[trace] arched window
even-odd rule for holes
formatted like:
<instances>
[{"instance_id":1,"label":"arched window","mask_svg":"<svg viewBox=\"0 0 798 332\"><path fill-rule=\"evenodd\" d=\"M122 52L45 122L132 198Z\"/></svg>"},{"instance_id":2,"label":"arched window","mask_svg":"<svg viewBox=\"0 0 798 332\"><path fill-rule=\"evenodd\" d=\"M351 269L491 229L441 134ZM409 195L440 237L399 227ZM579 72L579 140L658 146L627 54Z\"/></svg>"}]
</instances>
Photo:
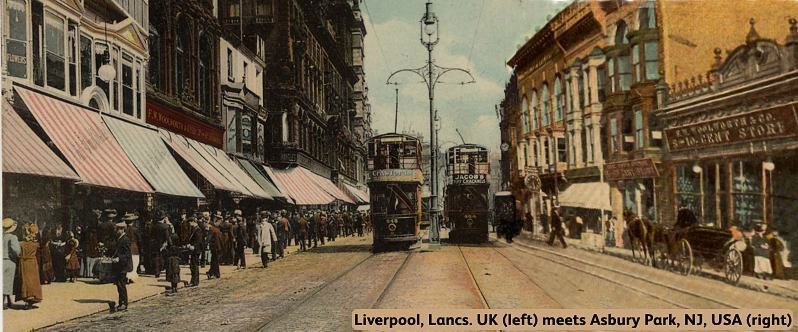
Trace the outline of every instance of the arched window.
<instances>
[{"instance_id":1,"label":"arched window","mask_svg":"<svg viewBox=\"0 0 798 332\"><path fill-rule=\"evenodd\" d=\"M563 118L563 93L562 87L561 80L559 76L555 77L554 89L554 93L555 121L561 121Z\"/></svg>"},{"instance_id":2,"label":"arched window","mask_svg":"<svg viewBox=\"0 0 798 332\"><path fill-rule=\"evenodd\" d=\"M528 100L526 96L524 96L522 100L522 122L523 130L524 134L529 133L529 105Z\"/></svg>"},{"instance_id":3,"label":"arched window","mask_svg":"<svg viewBox=\"0 0 798 332\"><path fill-rule=\"evenodd\" d=\"M541 104L542 119L543 121L542 126L548 126L550 122L549 107L550 102L549 97L549 91L547 83L543 83L542 94L540 102Z\"/></svg>"},{"instance_id":4,"label":"arched window","mask_svg":"<svg viewBox=\"0 0 798 332\"><path fill-rule=\"evenodd\" d=\"M584 109L586 104L585 87L585 79L584 70L580 67L578 70L578 94L576 97L579 103L580 109Z\"/></svg>"},{"instance_id":5,"label":"arched window","mask_svg":"<svg viewBox=\"0 0 798 332\"><path fill-rule=\"evenodd\" d=\"M189 83L190 77L189 72L190 68L189 63L189 57L191 41L190 34L190 27L187 19L182 15L177 21L177 41L175 51L175 80L177 95L181 96L186 92L185 89L189 87Z\"/></svg>"},{"instance_id":6,"label":"arched window","mask_svg":"<svg viewBox=\"0 0 798 332\"><path fill-rule=\"evenodd\" d=\"M538 114L539 116L538 107L538 102L537 93L534 89L532 92L531 103L532 108L531 112L532 124L532 128L537 130L538 126Z\"/></svg>"},{"instance_id":7,"label":"arched window","mask_svg":"<svg viewBox=\"0 0 798 332\"><path fill-rule=\"evenodd\" d=\"M615 39L615 45L623 45L627 43L627 37L626 39L627 29L627 24L622 20L616 24Z\"/></svg>"},{"instance_id":8,"label":"arched window","mask_svg":"<svg viewBox=\"0 0 798 332\"><path fill-rule=\"evenodd\" d=\"M655 28L656 26L656 20L655 5L653 0L648 0L640 6L639 11L638 19L639 23L639 30Z\"/></svg>"}]
</instances>

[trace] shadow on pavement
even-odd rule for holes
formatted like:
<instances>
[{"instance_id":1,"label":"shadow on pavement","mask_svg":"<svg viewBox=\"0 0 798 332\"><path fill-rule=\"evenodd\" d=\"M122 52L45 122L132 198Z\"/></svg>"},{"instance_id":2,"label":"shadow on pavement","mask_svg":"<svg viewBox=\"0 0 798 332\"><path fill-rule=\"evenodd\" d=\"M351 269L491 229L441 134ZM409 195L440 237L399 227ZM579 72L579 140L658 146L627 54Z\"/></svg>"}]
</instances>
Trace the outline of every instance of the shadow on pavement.
<instances>
[{"instance_id":1,"label":"shadow on pavement","mask_svg":"<svg viewBox=\"0 0 798 332\"><path fill-rule=\"evenodd\" d=\"M113 303L114 301L106 299L76 299L73 301L84 304L105 303Z\"/></svg>"},{"instance_id":2,"label":"shadow on pavement","mask_svg":"<svg viewBox=\"0 0 798 332\"><path fill-rule=\"evenodd\" d=\"M325 245L327 246L321 246L308 250L308 252L317 253L327 253L350 252L370 252L372 245L370 244L345 245L335 246Z\"/></svg>"}]
</instances>

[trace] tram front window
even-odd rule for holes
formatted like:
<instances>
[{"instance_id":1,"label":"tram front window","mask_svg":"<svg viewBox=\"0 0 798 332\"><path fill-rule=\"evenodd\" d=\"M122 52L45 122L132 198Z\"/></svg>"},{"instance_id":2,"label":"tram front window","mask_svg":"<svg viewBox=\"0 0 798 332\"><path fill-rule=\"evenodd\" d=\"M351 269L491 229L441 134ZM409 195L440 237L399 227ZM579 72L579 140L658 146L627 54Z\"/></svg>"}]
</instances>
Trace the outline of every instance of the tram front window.
<instances>
[{"instance_id":1,"label":"tram front window","mask_svg":"<svg viewBox=\"0 0 798 332\"><path fill-rule=\"evenodd\" d=\"M393 169L398 169L400 168L399 157L399 146L395 144L391 144L393 145L390 145L390 168Z\"/></svg>"}]
</instances>

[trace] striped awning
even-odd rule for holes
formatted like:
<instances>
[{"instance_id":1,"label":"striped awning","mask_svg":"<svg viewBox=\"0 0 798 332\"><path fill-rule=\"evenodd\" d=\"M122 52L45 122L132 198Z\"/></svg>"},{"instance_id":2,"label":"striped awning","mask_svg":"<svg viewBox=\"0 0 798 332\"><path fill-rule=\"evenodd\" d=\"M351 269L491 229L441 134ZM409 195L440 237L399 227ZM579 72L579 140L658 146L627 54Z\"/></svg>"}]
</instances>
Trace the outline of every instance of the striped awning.
<instances>
[{"instance_id":1,"label":"striped awning","mask_svg":"<svg viewBox=\"0 0 798 332\"><path fill-rule=\"evenodd\" d=\"M282 191L294 200L296 205L326 205L334 202L336 199L321 188L302 171L303 167L297 167L280 170L263 166L269 176Z\"/></svg>"},{"instance_id":2,"label":"striped awning","mask_svg":"<svg viewBox=\"0 0 798 332\"><path fill-rule=\"evenodd\" d=\"M338 200L351 204L356 204L354 199L347 194L335 185L332 181L301 167L298 168L318 186L330 195L334 197Z\"/></svg>"},{"instance_id":3,"label":"striped awning","mask_svg":"<svg viewBox=\"0 0 798 332\"><path fill-rule=\"evenodd\" d=\"M109 116L101 116L121 146L136 167L157 193L178 196L203 198L204 196L183 171L178 164L156 130Z\"/></svg>"},{"instance_id":4,"label":"striped awning","mask_svg":"<svg viewBox=\"0 0 798 332\"><path fill-rule=\"evenodd\" d=\"M123 150L101 118L99 113L22 88L16 86L17 91L26 105L45 132L81 178L82 183L105 187L141 192L152 193L153 189L139 172Z\"/></svg>"},{"instance_id":5,"label":"striped awning","mask_svg":"<svg viewBox=\"0 0 798 332\"><path fill-rule=\"evenodd\" d=\"M348 191L351 196L355 198L358 204L369 204L369 197L368 193L348 184L344 183L343 185L346 190Z\"/></svg>"},{"instance_id":6,"label":"striped awning","mask_svg":"<svg viewBox=\"0 0 798 332\"><path fill-rule=\"evenodd\" d=\"M212 165L214 160L218 170L234 183L237 183L244 188L256 198L271 199L274 198L270 195L260 186L232 159L224 151L206 144L194 141L190 144L203 155L205 159L212 162Z\"/></svg>"},{"instance_id":7,"label":"striped awning","mask_svg":"<svg viewBox=\"0 0 798 332\"><path fill-rule=\"evenodd\" d=\"M10 105L4 101L2 111L2 173L26 174L62 178L76 181L80 180L77 174L46 145L31 129Z\"/></svg>"},{"instance_id":8,"label":"striped awning","mask_svg":"<svg viewBox=\"0 0 798 332\"><path fill-rule=\"evenodd\" d=\"M259 171L257 166L251 161L244 159L240 158L236 158L238 162L247 174L261 187L271 196L275 198L285 199L286 198L265 175Z\"/></svg>"},{"instance_id":9,"label":"striped awning","mask_svg":"<svg viewBox=\"0 0 798 332\"><path fill-rule=\"evenodd\" d=\"M216 189L241 194L247 196L252 196L249 192L239 184L232 182L200 154L190 143L192 140L181 135L169 132L164 130L160 130L162 139L170 147Z\"/></svg>"}]
</instances>

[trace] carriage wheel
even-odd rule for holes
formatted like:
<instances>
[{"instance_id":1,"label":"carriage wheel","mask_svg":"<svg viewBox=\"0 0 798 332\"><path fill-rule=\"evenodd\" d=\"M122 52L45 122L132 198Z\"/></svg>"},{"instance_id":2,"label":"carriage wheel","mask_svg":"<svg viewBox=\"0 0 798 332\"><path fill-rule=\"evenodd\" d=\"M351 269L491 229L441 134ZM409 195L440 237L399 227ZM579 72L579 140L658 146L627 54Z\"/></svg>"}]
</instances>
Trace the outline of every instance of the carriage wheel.
<instances>
[{"instance_id":1,"label":"carriage wheel","mask_svg":"<svg viewBox=\"0 0 798 332\"><path fill-rule=\"evenodd\" d=\"M743 262L741 253L737 250L731 249L726 253L724 268L725 272L725 276L728 282L736 286L739 281L743 271Z\"/></svg>"},{"instance_id":2,"label":"carriage wheel","mask_svg":"<svg viewBox=\"0 0 798 332\"><path fill-rule=\"evenodd\" d=\"M663 246L655 244L652 249L654 252L654 258L658 265L657 267L662 269L669 270L669 266L667 254L664 247Z\"/></svg>"},{"instance_id":3,"label":"carriage wheel","mask_svg":"<svg viewBox=\"0 0 798 332\"><path fill-rule=\"evenodd\" d=\"M689 243L686 239L682 239L679 243L679 250L677 254L677 264L679 272L687 277L692 272L693 264L693 256L691 247Z\"/></svg>"}]
</instances>

